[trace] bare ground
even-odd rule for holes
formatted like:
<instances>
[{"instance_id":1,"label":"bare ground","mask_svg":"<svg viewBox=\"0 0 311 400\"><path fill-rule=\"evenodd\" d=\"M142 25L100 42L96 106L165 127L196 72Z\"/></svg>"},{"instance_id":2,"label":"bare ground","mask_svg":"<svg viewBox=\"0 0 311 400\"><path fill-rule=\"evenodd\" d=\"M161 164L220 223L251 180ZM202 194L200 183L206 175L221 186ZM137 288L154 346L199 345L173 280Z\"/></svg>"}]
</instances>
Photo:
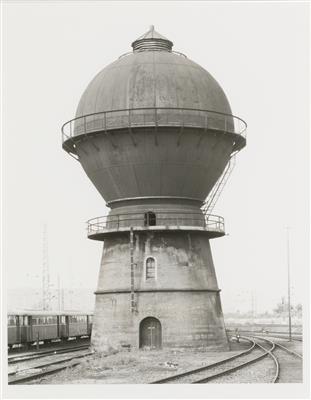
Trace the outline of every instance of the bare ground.
<instances>
[{"instance_id":1,"label":"bare ground","mask_svg":"<svg viewBox=\"0 0 311 400\"><path fill-rule=\"evenodd\" d=\"M205 349L171 349L147 351L141 350L135 350L128 352L120 352L112 355L96 354L89 356L82 360L80 365L65 370L54 375L43 378L32 383L39 384L131 384L129 383L138 384L147 383L196 368L211 364L218 361L234 355L244 350L251 345L248 343L235 343L231 345L231 351L208 351Z\"/></svg>"}]
</instances>

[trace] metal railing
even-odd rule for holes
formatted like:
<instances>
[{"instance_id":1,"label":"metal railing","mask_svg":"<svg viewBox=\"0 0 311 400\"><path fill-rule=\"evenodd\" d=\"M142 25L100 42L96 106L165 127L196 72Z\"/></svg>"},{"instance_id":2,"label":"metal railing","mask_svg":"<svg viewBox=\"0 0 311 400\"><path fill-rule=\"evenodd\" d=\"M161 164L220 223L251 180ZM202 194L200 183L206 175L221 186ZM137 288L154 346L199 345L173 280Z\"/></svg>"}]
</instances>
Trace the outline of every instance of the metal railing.
<instances>
[{"instance_id":1,"label":"metal railing","mask_svg":"<svg viewBox=\"0 0 311 400\"><path fill-rule=\"evenodd\" d=\"M178 51L170 50L169 53L172 53L183 57L187 59L188 57L183 53ZM131 52L127 52L119 56L118 59L124 58L124 57L135 54L134 51L129 51Z\"/></svg>"},{"instance_id":2,"label":"metal railing","mask_svg":"<svg viewBox=\"0 0 311 400\"><path fill-rule=\"evenodd\" d=\"M63 143L77 136L102 131L106 132L110 130L124 129L128 129L140 127L178 127L182 128L187 127L198 128L206 130L216 130L225 133L233 133L241 136L245 138L247 125L245 121L234 115L208 110L185 108L133 108L131 109L126 109L107 111L89 114L75 118L65 123L62 127L62 139Z\"/></svg>"},{"instance_id":3,"label":"metal railing","mask_svg":"<svg viewBox=\"0 0 311 400\"><path fill-rule=\"evenodd\" d=\"M154 229L165 227L169 228L174 227L178 228L183 227L200 227L207 231L223 233L225 232L224 220L222 217L214 215L205 215L199 212L184 212L164 211L162 212L154 212L154 219L152 219L152 223L148 223L147 213L132 213L103 216L91 219L87 223L87 228L88 236L107 232L111 231L126 230L131 228Z\"/></svg>"}]
</instances>

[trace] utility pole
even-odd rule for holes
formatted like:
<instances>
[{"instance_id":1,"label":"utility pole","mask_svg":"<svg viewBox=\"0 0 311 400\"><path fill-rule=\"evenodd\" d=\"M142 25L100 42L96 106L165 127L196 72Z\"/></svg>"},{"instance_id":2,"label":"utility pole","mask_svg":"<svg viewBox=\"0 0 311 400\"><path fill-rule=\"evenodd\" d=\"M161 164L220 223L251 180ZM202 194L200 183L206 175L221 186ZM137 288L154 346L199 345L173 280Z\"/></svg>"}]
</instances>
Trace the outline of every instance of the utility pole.
<instances>
[{"instance_id":1,"label":"utility pole","mask_svg":"<svg viewBox=\"0 0 311 400\"><path fill-rule=\"evenodd\" d=\"M58 310L60 313L61 309L61 293L60 282L60 278L58 274L57 279L57 292L58 306Z\"/></svg>"},{"instance_id":2,"label":"utility pole","mask_svg":"<svg viewBox=\"0 0 311 400\"><path fill-rule=\"evenodd\" d=\"M289 234L289 227L286 227L287 235L286 239L287 245L287 265L288 285L288 314L289 334L289 341L292 341L292 335L291 316L291 299L290 280L290 253Z\"/></svg>"},{"instance_id":3,"label":"utility pole","mask_svg":"<svg viewBox=\"0 0 311 400\"><path fill-rule=\"evenodd\" d=\"M251 307L252 323L252 331L254 331L254 295L252 290L251 295Z\"/></svg>"},{"instance_id":4,"label":"utility pole","mask_svg":"<svg viewBox=\"0 0 311 400\"><path fill-rule=\"evenodd\" d=\"M50 309L50 282L49 269L48 248L48 243L47 224L45 223L43 227L43 240L42 261L42 309L45 311Z\"/></svg>"}]
</instances>

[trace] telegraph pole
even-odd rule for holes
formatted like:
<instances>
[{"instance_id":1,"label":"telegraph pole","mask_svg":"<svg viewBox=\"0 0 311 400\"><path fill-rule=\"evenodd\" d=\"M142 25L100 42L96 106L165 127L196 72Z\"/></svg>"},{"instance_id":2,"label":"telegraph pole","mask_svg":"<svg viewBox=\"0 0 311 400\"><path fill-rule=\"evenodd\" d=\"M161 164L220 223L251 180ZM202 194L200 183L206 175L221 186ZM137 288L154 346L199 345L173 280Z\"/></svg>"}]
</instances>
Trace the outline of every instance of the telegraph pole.
<instances>
[{"instance_id":1,"label":"telegraph pole","mask_svg":"<svg viewBox=\"0 0 311 400\"><path fill-rule=\"evenodd\" d=\"M286 236L287 248L287 265L288 285L288 314L289 334L289 341L292 341L292 335L291 316L291 300L290 281L290 254L289 235L289 227L286 227L287 237Z\"/></svg>"},{"instance_id":2,"label":"telegraph pole","mask_svg":"<svg viewBox=\"0 0 311 400\"><path fill-rule=\"evenodd\" d=\"M57 277L57 292L58 306L58 310L60 313L61 309L61 294L60 279L59 274Z\"/></svg>"},{"instance_id":3,"label":"telegraph pole","mask_svg":"<svg viewBox=\"0 0 311 400\"><path fill-rule=\"evenodd\" d=\"M45 223L43 227L43 242L42 263L42 309L45 310L49 310L50 308L50 285L49 266L48 245L48 239L47 224Z\"/></svg>"}]
</instances>

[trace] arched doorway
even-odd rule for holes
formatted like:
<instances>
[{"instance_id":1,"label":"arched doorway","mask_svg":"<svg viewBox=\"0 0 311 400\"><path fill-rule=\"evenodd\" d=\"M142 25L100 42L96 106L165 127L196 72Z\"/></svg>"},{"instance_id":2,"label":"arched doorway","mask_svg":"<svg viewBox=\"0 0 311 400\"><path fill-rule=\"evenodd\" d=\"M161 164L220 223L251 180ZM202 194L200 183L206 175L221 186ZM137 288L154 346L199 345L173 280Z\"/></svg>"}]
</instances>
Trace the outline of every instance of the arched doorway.
<instances>
[{"instance_id":1,"label":"arched doorway","mask_svg":"<svg viewBox=\"0 0 311 400\"><path fill-rule=\"evenodd\" d=\"M139 331L139 347L142 348L147 347L151 349L156 349L161 348L162 343L162 339L161 324L159 320L153 317L147 317L141 321Z\"/></svg>"}]
</instances>

